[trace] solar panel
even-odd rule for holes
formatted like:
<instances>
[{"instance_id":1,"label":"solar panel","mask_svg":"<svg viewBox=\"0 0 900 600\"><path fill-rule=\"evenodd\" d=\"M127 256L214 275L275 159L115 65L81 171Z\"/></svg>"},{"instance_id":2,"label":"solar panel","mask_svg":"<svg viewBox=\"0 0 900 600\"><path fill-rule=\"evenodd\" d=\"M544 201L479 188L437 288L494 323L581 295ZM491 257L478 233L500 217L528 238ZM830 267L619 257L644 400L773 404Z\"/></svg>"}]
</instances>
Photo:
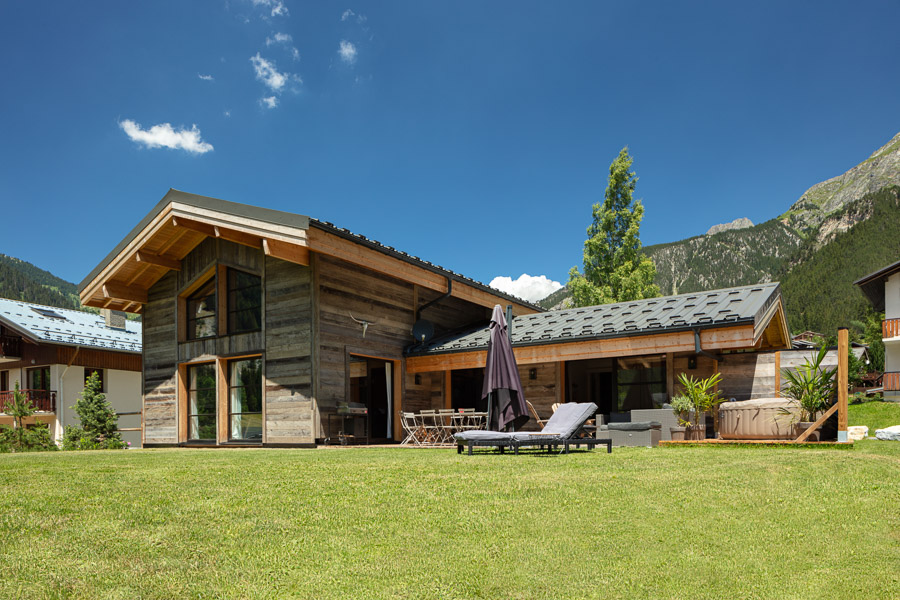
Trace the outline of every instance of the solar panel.
<instances>
[{"instance_id":1,"label":"solar panel","mask_svg":"<svg viewBox=\"0 0 900 600\"><path fill-rule=\"evenodd\" d=\"M61 315L55 311L51 309L38 307L30 307L32 311L33 311L43 316L52 318L65 320L65 317Z\"/></svg>"}]
</instances>

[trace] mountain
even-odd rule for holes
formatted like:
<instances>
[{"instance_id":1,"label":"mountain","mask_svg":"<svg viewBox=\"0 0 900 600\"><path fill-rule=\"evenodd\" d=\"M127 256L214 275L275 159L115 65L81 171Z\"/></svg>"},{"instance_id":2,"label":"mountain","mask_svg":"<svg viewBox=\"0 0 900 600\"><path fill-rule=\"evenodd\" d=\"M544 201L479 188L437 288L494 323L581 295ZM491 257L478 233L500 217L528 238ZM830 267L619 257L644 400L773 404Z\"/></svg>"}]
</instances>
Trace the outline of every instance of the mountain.
<instances>
[{"instance_id":1,"label":"mountain","mask_svg":"<svg viewBox=\"0 0 900 600\"><path fill-rule=\"evenodd\" d=\"M41 269L32 264L14 257L0 254L0 297L18 300L62 308L81 309L75 284L66 281L55 276L51 273Z\"/></svg>"},{"instance_id":2,"label":"mountain","mask_svg":"<svg viewBox=\"0 0 900 600\"><path fill-rule=\"evenodd\" d=\"M742 219L712 228L707 234L669 243L648 246L643 249L656 265L656 282L664 295L775 281L782 283L790 329L795 330L831 331L863 316L869 308L859 291L851 284L854 280L900 258L900 202L900 137L899 133L864 161L841 175L812 186L783 215L755 226ZM566 301L564 289L555 293L554 306Z\"/></svg>"}]
</instances>

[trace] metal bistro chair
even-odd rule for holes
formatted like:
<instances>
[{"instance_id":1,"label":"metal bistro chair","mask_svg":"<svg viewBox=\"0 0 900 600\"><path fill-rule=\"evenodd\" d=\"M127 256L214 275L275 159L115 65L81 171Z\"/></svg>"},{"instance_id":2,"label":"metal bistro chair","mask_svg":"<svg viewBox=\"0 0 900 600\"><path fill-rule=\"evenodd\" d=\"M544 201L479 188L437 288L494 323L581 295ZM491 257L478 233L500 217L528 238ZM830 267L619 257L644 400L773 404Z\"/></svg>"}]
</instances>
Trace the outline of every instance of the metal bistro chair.
<instances>
[{"instance_id":1,"label":"metal bistro chair","mask_svg":"<svg viewBox=\"0 0 900 600\"><path fill-rule=\"evenodd\" d=\"M424 432L423 444L434 445L440 443L442 435L438 421L438 414L434 409L421 410L419 414L420 419L419 422Z\"/></svg>"},{"instance_id":2,"label":"metal bistro chair","mask_svg":"<svg viewBox=\"0 0 900 600\"><path fill-rule=\"evenodd\" d=\"M438 411L441 429L441 444L448 444L453 443L454 423L453 418L455 414L452 409L439 409Z\"/></svg>"},{"instance_id":3,"label":"metal bistro chair","mask_svg":"<svg viewBox=\"0 0 900 600\"><path fill-rule=\"evenodd\" d=\"M422 444L423 432L416 420L414 413L402 412L401 415L401 424L406 436L400 445L409 445L413 444L418 446Z\"/></svg>"}]
</instances>

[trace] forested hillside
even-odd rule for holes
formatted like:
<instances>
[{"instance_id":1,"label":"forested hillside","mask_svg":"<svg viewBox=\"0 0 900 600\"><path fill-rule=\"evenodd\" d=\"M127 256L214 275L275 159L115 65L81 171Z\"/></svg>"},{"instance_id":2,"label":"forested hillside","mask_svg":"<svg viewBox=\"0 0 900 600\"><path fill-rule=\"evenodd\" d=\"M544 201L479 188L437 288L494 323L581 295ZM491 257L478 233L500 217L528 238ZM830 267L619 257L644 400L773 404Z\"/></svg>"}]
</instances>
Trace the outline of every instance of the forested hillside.
<instances>
[{"instance_id":1,"label":"forested hillside","mask_svg":"<svg viewBox=\"0 0 900 600\"><path fill-rule=\"evenodd\" d=\"M820 246L814 238L805 242L788 264L784 265L776 277L781 280L790 329L795 332L810 330L822 332L834 332L839 326L850 326L849 320L860 320L872 307L853 282L862 277L900 259L900 187L892 186L858 200L824 221L819 231L830 223L853 220L862 215L867 216L849 229L835 234L828 242Z\"/></svg>"},{"instance_id":2,"label":"forested hillside","mask_svg":"<svg viewBox=\"0 0 900 600\"><path fill-rule=\"evenodd\" d=\"M80 309L81 305L78 299L76 285L61 279L48 272L20 259L0 254L0 297L64 308Z\"/></svg>"}]
</instances>

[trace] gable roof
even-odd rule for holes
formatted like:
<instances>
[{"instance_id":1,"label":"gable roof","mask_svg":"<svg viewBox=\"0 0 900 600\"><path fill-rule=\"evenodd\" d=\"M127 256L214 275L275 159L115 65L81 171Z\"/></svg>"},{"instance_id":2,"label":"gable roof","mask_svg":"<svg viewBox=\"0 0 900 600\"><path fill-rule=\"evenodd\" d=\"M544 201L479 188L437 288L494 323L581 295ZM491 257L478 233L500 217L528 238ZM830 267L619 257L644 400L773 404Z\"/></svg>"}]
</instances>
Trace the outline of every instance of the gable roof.
<instances>
[{"instance_id":1,"label":"gable roof","mask_svg":"<svg viewBox=\"0 0 900 600\"><path fill-rule=\"evenodd\" d=\"M594 340L752 324L757 337L768 324L777 309L781 307L780 284L770 283L588 307L558 310L516 317L511 324L513 346L518 347ZM406 354L411 356L484 350L488 347L489 329L486 324L465 331L452 334L410 348Z\"/></svg>"},{"instance_id":2,"label":"gable roof","mask_svg":"<svg viewBox=\"0 0 900 600\"><path fill-rule=\"evenodd\" d=\"M146 302L146 291L207 237L215 237L261 249L269 256L308 265L310 251L326 254L363 265L442 293L451 285L453 295L491 308L498 300L511 303L518 314L544 310L538 306L495 289L465 276L329 223L300 215L171 190L79 285L80 300L87 306L107 307L139 313L141 304Z\"/></svg>"},{"instance_id":3,"label":"gable roof","mask_svg":"<svg viewBox=\"0 0 900 600\"><path fill-rule=\"evenodd\" d=\"M885 311L884 285L887 279L894 274L900 272L900 260L866 276L854 282L873 304L876 310L881 311Z\"/></svg>"},{"instance_id":4,"label":"gable roof","mask_svg":"<svg viewBox=\"0 0 900 600\"><path fill-rule=\"evenodd\" d=\"M125 330L108 327L102 315L75 310L59 308L0 298L0 323L32 341L72 346L80 346L133 353L140 353L142 349L142 323L134 321L126 321Z\"/></svg>"}]
</instances>

